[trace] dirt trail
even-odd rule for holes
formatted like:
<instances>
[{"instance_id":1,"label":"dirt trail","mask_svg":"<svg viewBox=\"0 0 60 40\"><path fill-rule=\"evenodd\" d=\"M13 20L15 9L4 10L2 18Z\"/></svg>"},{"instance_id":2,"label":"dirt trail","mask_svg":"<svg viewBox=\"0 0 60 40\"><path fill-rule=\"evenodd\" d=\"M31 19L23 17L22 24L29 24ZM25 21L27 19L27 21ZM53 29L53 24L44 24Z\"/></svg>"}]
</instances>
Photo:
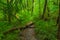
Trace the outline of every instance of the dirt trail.
<instances>
[{"instance_id":1,"label":"dirt trail","mask_svg":"<svg viewBox=\"0 0 60 40\"><path fill-rule=\"evenodd\" d=\"M35 33L34 28L27 28L23 30L21 40L36 40L35 35ZM34 27L34 25L31 25L31 27Z\"/></svg>"}]
</instances>

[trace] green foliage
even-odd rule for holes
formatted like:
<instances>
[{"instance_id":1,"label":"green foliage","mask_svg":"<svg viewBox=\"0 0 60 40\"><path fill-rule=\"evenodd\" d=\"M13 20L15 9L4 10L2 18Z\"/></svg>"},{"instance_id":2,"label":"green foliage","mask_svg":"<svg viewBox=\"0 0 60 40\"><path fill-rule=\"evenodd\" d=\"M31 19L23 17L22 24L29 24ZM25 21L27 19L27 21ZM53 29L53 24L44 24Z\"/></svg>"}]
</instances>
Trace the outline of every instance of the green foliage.
<instances>
[{"instance_id":1,"label":"green foliage","mask_svg":"<svg viewBox=\"0 0 60 40\"><path fill-rule=\"evenodd\" d=\"M48 6L49 10L48 12L48 9L45 15L45 17L49 20L45 21L42 19L40 19L42 15L44 6L44 2L46 2L44 0L40 0L40 10L39 7L39 0L34 0L34 3L32 3L32 0L28 0L28 3L27 0L10 0L8 3L7 0L0 0L0 40L20 40L21 35L20 37L21 30L20 32L20 30L16 30L12 32L5 35L3 33L14 27L25 27L27 23L31 22L30 21L34 22L36 29L35 27L36 37L38 40L45 40L43 39L48 38L48 40L58 40L56 38L57 28L56 24L56 20L58 16L58 1L56 0L48 0L47 8ZM10 18L11 18L11 24L8 24L8 19ZM33 6L33 12L32 9L32 4ZM49 13L49 18L48 16ZM54 3L55 3L55 4L54 5ZM40 11L40 12L39 13L39 11ZM8 18L8 17L9 17L9 18Z\"/></svg>"},{"instance_id":2,"label":"green foliage","mask_svg":"<svg viewBox=\"0 0 60 40\"><path fill-rule=\"evenodd\" d=\"M37 21L35 25L36 27L35 31L36 31L37 36L35 36L39 39L37 40L44 40L44 38L48 38L50 40L56 40L57 27L56 25L55 27L55 22L53 21L49 21L47 22L40 20L38 21ZM43 36L44 36L44 37L43 38Z\"/></svg>"}]
</instances>

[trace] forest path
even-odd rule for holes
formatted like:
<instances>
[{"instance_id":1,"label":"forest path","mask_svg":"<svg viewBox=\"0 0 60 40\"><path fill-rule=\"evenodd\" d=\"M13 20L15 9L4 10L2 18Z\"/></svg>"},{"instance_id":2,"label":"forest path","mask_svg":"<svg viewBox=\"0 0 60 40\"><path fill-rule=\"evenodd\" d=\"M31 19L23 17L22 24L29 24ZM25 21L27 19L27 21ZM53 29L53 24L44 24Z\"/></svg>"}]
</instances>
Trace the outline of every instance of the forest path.
<instances>
[{"instance_id":1,"label":"forest path","mask_svg":"<svg viewBox=\"0 0 60 40\"><path fill-rule=\"evenodd\" d=\"M21 40L37 40L35 37L35 32L34 28L31 27L35 27L33 26L35 25L32 25L30 26L31 28L27 28L23 30Z\"/></svg>"}]
</instances>

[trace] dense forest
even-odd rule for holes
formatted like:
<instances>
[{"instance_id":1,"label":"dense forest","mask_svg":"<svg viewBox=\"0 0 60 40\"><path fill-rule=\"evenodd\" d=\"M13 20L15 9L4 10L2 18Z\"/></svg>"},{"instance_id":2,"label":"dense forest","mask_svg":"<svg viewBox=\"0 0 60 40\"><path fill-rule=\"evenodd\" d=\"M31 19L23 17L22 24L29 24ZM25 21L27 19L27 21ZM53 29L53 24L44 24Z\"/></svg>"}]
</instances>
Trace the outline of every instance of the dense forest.
<instances>
[{"instance_id":1,"label":"dense forest","mask_svg":"<svg viewBox=\"0 0 60 40\"><path fill-rule=\"evenodd\" d=\"M60 0L0 0L0 40L60 40L60 11L59 13L60 9L59 6L60 8Z\"/></svg>"}]
</instances>

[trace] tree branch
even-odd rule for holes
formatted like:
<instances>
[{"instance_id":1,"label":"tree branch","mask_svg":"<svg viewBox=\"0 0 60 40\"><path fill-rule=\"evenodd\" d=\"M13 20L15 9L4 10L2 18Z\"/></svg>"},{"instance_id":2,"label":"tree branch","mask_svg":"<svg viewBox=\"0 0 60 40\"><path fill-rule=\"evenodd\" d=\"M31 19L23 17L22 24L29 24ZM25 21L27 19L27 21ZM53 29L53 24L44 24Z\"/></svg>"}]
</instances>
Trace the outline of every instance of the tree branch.
<instances>
[{"instance_id":1,"label":"tree branch","mask_svg":"<svg viewBox=\"0 0 60 40\"><path fill-rule=\"evenodd\" d=\"M30 23L32 24L27 25L24 27L20 27L16 28L16 27L13 28L8 30L8 31L2 33L5 35L12 32L16 30L23 30L27 28L35 28L31 26L35 25L33 24L35 23Z\"/></svg>"}]
</instances>

